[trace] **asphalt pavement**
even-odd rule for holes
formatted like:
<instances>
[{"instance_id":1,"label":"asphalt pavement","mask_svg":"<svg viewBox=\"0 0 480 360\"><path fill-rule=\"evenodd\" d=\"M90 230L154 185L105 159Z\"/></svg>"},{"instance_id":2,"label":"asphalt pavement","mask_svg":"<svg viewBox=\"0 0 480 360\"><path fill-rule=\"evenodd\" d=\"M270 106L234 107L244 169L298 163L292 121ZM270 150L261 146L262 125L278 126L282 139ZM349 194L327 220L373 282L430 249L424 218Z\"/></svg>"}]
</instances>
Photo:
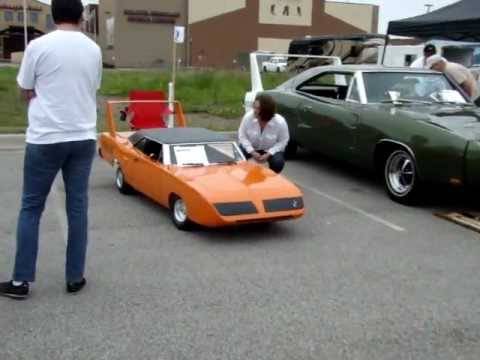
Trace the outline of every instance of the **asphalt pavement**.
<instances>
[{"instance_id":1,"label":"asphalt pavement","mask_svg":"<svg viewBox=\"0 0 480 360\"><path fill-rule=\"evenodd\" d=\"M369 174L304 152L297 159L288 163L284 174L303 188L308 211L305 217L297 221L220 230L177 231L169 219L168 212L142 196L123 196L113 186L113 170L106 164L96 159L91 185L90 241L86 290L75 296L65 294L64 286L64 263L66 222L63 210L64 192L60 180L54 186L43 218L37 280L30 300L19 302L0 298L0 360L41 359L117 359L194 360L232 359L245 360L340 359L371 360L432 359L480 359L480 235L432 215L438 210L467 206L454 195L444 204L444 191L429 203L415 208L401 206L390 201L379 184ZM20 141L0 139L0 201L2 212L0 219L0 278L8 280L13 263L15 226L20 199L23 151Z\"/></svg>"}]
</instances>

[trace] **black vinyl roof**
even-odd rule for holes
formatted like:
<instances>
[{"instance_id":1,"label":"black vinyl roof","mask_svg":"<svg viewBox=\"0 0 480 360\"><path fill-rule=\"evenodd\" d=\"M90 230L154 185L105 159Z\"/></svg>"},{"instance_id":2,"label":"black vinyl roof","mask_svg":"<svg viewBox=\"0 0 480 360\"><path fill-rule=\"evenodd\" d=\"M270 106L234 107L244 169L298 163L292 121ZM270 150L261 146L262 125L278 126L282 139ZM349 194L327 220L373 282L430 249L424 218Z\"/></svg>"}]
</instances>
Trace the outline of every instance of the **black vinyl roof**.
<instances>
[{"instance_id":1,"label":"black vinyl roof","mask_svg":"<svg viewBox=\"0 0 480 360\"><path fill-rule=\"evenodd\" d=\"M417 37L427 39L445 39L459 41L480 41L480 0L463 0L453 4L420 16L390 22L387 34Z\"/></svg>"},{"instance_id":2,"label":"black vinyl roof","mask_svg":"<svg viewBox=\"0 0 480 360\"><path fill-rule=\"evenodd\" d=\"M233 140L227 135L202 128L162 128L160 129L152 129L136 131L129 139L134 144L143 138L147 138L162 144L181 144L202 143L225 142L230 142Z\"/></svg>"}]
</instances>

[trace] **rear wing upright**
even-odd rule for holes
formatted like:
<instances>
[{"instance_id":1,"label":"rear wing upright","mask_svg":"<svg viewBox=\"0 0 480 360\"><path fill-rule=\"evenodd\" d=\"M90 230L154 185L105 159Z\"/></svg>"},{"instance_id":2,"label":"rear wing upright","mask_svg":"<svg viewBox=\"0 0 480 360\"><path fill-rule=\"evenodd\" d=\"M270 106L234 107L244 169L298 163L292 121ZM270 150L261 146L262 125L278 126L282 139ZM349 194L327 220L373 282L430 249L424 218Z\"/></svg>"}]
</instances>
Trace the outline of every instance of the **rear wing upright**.
<instances>
[{"instance_id":1,"label":"rear wing upright","mask_svg":"<svg viewBox=\"0 0 480 360\"><path fill-rule=\"evenodd\" d=\"M284 54L280 53L268 52L257 51L257 52L250 53L250 64L251 86L251 91L246 94L244 102L245 110L247 111L251 109L255 98L258 93L264 91L264 88L260 71L260 66L258 62L259 56L280 57L302 59L316 59L330 61L333 66L342 65L341 57L333 56L314 55L298 54Z\"/></svg>"},{"instance_id":2,"label":"rear wing upright","mask_svg":"<svg viewBox=\"0 0 480 360\"><path fill-rule=\"evenodd\" d=\"M139 104L146 103L161 103L168 104L172 110L170 114L174 116L175 120L174 127L186 127L187 125L186 120L181 103L179 101L157 100L119 100L117 101L107 101L106 105L107 109L106 116L106 124L108 133L113 137L117 137L117 125L115 120L114 109L115 106L120 105L127 106L133 103Z\"/></svg>"}]
</instances>

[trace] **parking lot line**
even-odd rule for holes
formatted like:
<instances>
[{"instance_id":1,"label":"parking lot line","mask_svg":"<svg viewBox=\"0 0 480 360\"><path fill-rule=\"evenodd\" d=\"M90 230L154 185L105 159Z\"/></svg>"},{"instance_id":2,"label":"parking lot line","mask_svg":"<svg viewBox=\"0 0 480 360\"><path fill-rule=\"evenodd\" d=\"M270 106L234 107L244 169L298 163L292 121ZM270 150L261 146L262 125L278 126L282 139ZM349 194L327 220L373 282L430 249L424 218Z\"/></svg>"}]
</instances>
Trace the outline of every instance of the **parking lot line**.
<instances>
[{"instance_id":1,"label":"parking lot line","mask_svg":"<svg viewBox=\"0 0 480 360\"><path fill-rule=\"evenodd\" d=\"M381 224L395 231L400 232L405 232L406 229L390 222L377 216L359 208L346 202L335 197L325 193L313 187L308 186L299 182L295 180L295 183L301 187L306 190L329 200L350 210L366 217L373 221Z\"/></svg>"}]
</instances>

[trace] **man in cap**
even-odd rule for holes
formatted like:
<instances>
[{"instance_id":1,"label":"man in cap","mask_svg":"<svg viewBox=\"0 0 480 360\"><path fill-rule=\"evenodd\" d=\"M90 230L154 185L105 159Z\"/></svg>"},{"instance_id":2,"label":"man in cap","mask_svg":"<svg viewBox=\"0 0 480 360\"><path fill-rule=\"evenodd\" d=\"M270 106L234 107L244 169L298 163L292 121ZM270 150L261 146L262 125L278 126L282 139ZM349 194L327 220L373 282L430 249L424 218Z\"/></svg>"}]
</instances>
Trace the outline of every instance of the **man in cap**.
<instances>
[{"instance_id":1,"label":"man in cap","mask_svg":"<svg viewBox=\"0 0 480 360\"><path fill-rule=\"evenodd\" d=\"M448 61L440 55L433 55L427 59L426 64L426 68L441 72L445 74L450 78L454 80L466 93L471 99L473 101L477 100L479 94L477 84L475 78L469 69L460 64Z\"/></svg>"}]
</instances>

